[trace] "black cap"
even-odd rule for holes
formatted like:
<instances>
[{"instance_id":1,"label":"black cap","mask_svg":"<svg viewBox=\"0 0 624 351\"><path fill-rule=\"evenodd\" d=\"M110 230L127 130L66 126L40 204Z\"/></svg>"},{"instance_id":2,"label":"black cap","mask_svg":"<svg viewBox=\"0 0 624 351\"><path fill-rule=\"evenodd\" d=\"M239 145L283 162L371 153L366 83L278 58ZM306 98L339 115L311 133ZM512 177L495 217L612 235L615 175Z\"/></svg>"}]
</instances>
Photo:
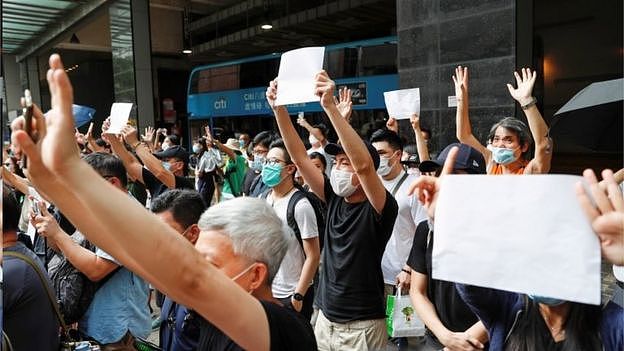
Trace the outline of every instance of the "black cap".
<instances>
[{"instance_id":1,"label":"black cap","mask_svg":"<svg viewBox=\"0 0 624 351\"><path fill-rule=\"evenodd\" d=\"M436 160L429 160L421 162L418 169L422 172L434 172L443 166L448 154L453 147L459 147L454 167L454 170L464 170L471 174L486 174L485 164L485 160L482 154L475 149L465 144L454 143L447 146L439 155Z\"/></svg>"},{"instance_id":2,"label":"black cap","mask_svg":"<svg viewBox=\"0 0 624 351\"><path fill-rule=\"evenodd\" d=\"M330 144L325 145L324 150L327 154L334 156L341 154L345 154L344 150L340 144L332 143L328 143ZM367 141L363 141L368 150L369 154L370 154L373 161L374 169L377 170L380 162L380 158L377 150Z\"/></svg>"},{"instance_id":3,"label":"black cap","mask_svg":"<svg viewBox=\"0 0 624 351\"><path fill-rule=\"evenodd\" d=\"M156 157L160 159L177 158L181 160L185 163L188 163L189 159L189 155L187 151L181 146L177 145L174 145L163 151L158 152L154 154Z\"/></svg>"}]
</instances>

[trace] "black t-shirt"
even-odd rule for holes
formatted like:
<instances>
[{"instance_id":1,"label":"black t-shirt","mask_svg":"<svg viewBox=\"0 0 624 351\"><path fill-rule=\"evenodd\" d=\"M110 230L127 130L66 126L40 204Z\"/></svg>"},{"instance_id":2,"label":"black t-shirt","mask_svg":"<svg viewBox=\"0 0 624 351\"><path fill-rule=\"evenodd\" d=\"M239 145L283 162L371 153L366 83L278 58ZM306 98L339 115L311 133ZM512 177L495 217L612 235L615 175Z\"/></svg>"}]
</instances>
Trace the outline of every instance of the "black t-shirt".
<instances>
[{"instance_id":1,"label":"black t-shirt","mask_svg":"<svg viewBox=\"0 0 624 351\"><path fill-rule=\"evenodd\" d=\"M260 301L264 309L268 319L270 334L270 350L275 351L305 350L316 351L317 347L315 336L311 324L307 321L298 313L292 310L267 301ZM200 335L197 350L202 351L218 350L221 351L238 351L243 349L235 343L227 336L209 322L202 319L200 323Z\"/></svg>"},{"instance_id":2,"label":"black t-shirt","mask_svg":"<svg viewBox=\"0 0 624 351\"><path fill-rule=\"evenodd\" d=\"M168 187L157 178L147 169L143 167L142 171L142 175L145 186L150 192L152 199L156 199L159 195L167 191ZM175 189L194 189L194 184L188 179L184 177L175 176Z\"/></svg>"},{"instance_id":3,"label":"black t-shirt","mask_svg":"<svg viewBox=\"0 0 624 351\"><path fill-rule=\"evenodd\" d=\"M327 215L322 256L323 267L319 281L319 292L316 299L316 303L330 321L341 323L352 321L385 318L384 284L381 266L382 256L393 229L398 210L396 200L386 190L386 202L380 215L369 201L358 203L349 203L334 193L328 179L325 179L325 198L327 205Z\"/></svg>"},{"instance_id":4,"label":"black t-shirt","mask_svg":"<svg viewBox=\"0 0 624 351\"><path fill-rule=\"evenodd\" d=\"M427 294L429 299L433 304L436 310L438 316L443 325L448 329L455 332L462 332L466 330L478 321L477 317L469 308L456 291L454 283L440 280L432 279L432 253L434 236L432 231L429 236L429 227L426 219L418 224L410 254L407 263L414 271L426 275L428 279L427 284ZM430 236L429 243L427 237Z\"/></svg>"},{"instance_id":5,"label":"black t-shirt","mask_svg":"<svg viewBox=\"0 0 624 351\"><path fill-rule=\"evenodd\" d=\"M59 347L59 322L43 285L38 275L32 267L23 260L5 255L3 261L3 316L4 320L3 329L10 339L14 350L24 350L57 351ZM44 274L46 273L36 255L19 241L15 246L4 248L4 252L16 252L30 257L39 267ZM51 286L48 279L47 284Z\"/></svg>"}]
</instances>

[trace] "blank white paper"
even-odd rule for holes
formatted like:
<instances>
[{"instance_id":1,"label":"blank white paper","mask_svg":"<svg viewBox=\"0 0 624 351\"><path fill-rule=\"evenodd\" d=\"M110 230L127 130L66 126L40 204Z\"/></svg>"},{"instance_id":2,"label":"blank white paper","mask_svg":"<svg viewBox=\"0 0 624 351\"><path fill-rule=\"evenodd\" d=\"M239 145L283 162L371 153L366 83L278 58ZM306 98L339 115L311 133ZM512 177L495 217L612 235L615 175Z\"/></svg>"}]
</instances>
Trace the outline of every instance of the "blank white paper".
<instances>
[{"instance_id":1,"label":"blank white paper","mask_svg":"<svg viewBox=\"0 0 624 351\"><path fill-rule=\"evenodd\" d=\"M413 88L411 89L407 89L384 92L384 98L389 116L398 119L409 119L414 114L420 114L420 95L419 88Z\"/></svg>"},{"instance_id":2,"label":"blank white paper","mask_svg":"<svg viewBox=\"0 0 624 351\"><path fill-rule=\"evenodd\" d=\"M543 296L596 305L600 303L600 248L598 239L577 200L574 187L583 177L567 175L492 176L480 175L450 175L443 180L436 209L432 278L497 289Z\"/></svg>"},{"instance_id":3,"label":"blank white paper","mask_svg":"<svg viewBox=\"0 0 624 351\"><path fill-rule=\"evenodd\" d=\"M320 101L320 97L315 94L315 76L322 70L324 57L325 47L307 47L285 52L281 57L279 71L277 79L278 83L276 102L278 106L316 101Z\"/></svg>"},{"instance_id":4,"label":"blank white paper","mask_svg":"<svg viewBox=\"0 0 624 351\"><path fill-rule=\"evenodd\" d=\"M110 117L110 126L108 130L107 129L107 134L120 134L122 130L126 125L128 121L129 117L133 104L131 103L113 103L111 108Z\"/></svg>"}]
</instances>

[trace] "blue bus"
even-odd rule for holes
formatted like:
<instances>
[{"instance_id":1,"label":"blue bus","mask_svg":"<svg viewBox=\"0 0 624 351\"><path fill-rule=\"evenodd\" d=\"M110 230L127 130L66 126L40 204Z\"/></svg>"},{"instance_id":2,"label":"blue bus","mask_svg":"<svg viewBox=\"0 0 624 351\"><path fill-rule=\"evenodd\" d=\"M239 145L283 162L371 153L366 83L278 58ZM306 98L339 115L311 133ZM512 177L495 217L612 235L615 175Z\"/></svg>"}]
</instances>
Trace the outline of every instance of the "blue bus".
<instances>
[{"instance_id":1,"label":"blue bus","mask_svg":"<svg viewBox=\"0 0 624 351\"><path fill-rule=\"evenodd\" d=\"M202 127L208 124L219 130L224 130L225 136L233 136L233 132L246 132L252 135L262 130L277 129L270 109L265 98L265 93L268 82L277 76L281 53L274 53L266 55L258 56L196 67L192 70L188 84L187 107L190 135L193 138L200 135ZM398 89L397 59L397 36L383 37L326 46L324 68L335 81L338 87L346 86L352 90L354 111L352 124L363 136L367 136L371 131L383 125L386 111L382 92ZM319 102L313 102L288 106L289 112L294 115L303 112L310 123L318 123L325 120Z\"/></svg>"}]
</instances>

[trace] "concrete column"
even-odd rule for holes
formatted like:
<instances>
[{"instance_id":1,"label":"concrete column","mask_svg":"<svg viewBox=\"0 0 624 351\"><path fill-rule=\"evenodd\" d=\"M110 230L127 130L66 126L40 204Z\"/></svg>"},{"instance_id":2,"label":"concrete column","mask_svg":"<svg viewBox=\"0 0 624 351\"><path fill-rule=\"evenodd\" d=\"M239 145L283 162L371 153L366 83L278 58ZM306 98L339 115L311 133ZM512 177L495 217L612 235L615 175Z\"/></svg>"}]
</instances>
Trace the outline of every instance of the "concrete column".
<instances>
[{"instance_id":1,"label":"concrete column","mask_svg":"<svg viewBox=\"0 0 624 351\"><path fill-rule=\"evenodd\" d=\"M141 130L150 125L155 126L153 82L151 55L150 21L149 0L132 0L132 22L134 53L134 62L136 93L136 99L138 107L138 125Z\"/></svg>"},{"instance_id":2,"label":"concrete column","mask_svg":"<svg viewBox=\"0 0 624 351\"><path fill-rule=\"evenodd\" d=\"M397 0L398 64L401 88L419 87L421 94L421 124L432 129L431 151L436 153L449 144L456 141L455 132L455 107L448 107L448 96L454 96L452 77L455 68L459 65L470 67L470 113L473 132L481 142L485 142L490 126L503 117L514 115L514 101L509 95L505 84L513 81L513 74L516 64L516 0L477 0L455 1L433 0Z\"/></svg>"},{"instance_id":3,"label":"concrete column","mask_svg":"<svg viewBox=\"0 0 624 351\"><path fill-rule=\"evenodd\" d=\"M30 89L32 97L34 102L41 104L40 78L38 62L37 56L30 56L26 61L28 72L28 89Z\"/></svg>"}]
</instances>

